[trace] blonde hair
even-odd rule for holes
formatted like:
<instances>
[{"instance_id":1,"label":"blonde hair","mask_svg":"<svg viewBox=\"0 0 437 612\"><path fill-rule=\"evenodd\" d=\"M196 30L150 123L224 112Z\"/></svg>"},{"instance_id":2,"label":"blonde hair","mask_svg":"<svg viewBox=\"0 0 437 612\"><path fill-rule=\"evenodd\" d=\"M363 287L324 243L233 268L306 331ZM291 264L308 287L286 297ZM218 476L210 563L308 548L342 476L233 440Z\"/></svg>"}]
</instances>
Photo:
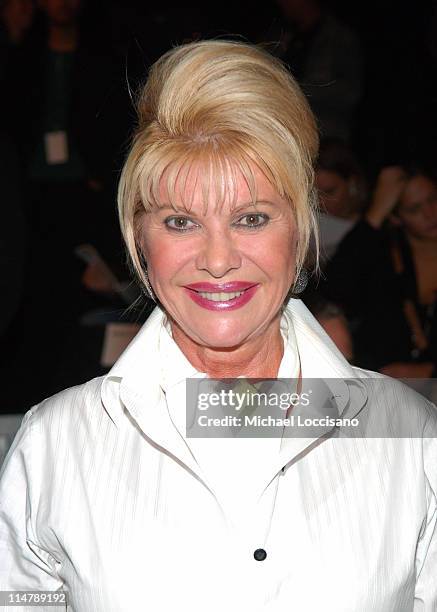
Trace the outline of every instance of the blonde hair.
<instances>
[{"instance_id":1,"label":"blonde hair","mask_svg":"<svg viewBox=\"0 0 437 612\"><path fill-rule=\"evenodd\" d=\"M221 205L226 198L235 195L236 171L241 172L256 204L256 185L252 166L257 166L280 195L288 200L293 208L297 227L296 275L300 272L307 253L311 233L317 234L315 217L316 199L314 186L313 165L318 149L318 137L315 119L299 86L282 63L260 48L239 42L215 40L191 43L171 49L152 66L146 83L137 100L138 123L119 183L118 201L120 225L134 271L144 285L142 253L138 243L137 219L140 214L159 204L159 194L163 181L171 204L176 192L183 195L188 176L194 172L201 185L205 206L211 193L215 193L216 205Z\"/></svg>"}]
</instances>

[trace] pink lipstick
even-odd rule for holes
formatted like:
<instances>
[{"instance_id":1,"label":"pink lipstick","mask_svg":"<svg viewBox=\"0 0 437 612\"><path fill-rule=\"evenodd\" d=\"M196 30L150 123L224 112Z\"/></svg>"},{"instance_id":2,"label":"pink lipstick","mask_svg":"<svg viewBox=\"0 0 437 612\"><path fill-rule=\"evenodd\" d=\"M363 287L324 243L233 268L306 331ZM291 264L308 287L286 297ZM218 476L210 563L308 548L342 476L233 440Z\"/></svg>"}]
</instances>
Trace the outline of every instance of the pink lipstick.
<instances>
[{"instance_id":1,"label":"pink lipstick","mask_svg":"<svg viewBox=\"0 0 437 612\"><path fill-rule=\"evenodd\" d=\"M200 306L209 310L220 311L237 309L248 303L252 298L259 286L258 284L241 281L234 281L224 283L216 284L205 282L200 282L187 285L184 288L191 299Z\"/></svg>"}]
</instances>

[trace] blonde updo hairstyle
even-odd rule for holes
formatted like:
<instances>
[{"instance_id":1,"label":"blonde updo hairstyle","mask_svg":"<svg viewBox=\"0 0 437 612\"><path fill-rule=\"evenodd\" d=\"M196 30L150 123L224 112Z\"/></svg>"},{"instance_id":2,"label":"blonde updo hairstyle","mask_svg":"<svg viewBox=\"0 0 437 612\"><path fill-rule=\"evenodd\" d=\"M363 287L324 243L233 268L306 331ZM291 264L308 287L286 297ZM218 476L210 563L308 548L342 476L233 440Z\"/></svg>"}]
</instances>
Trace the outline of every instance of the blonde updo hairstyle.
<instances>
[{"instance_id":1,"label":"blonde updo hairstyle","mask_svg":"<svg viewBox=\"0 0 437 612\"><path fill-rule=\"evenodd\" d=\"M139 243L138 221L143 214L159 204L160 185L165 181L165 189L173 205L175 192L181 197L188 176L194 172L202 187L205 207L213 191L216 205L220 206L226 198L235 195L236 171L243 173L255 205L256 201L256 186L252 169L255 164L280 195L288 200L293 209L297 228L296 278L304 264L312 231L317 238L315 215L316 201L314 185L313 165L318 149L318 136L315 120L307 102L298 85L284 65L267 52L255 46L234 41L215 40L191 43L171 49L152 66L146 83L140 92L137 102L138 123L119 183L118 201L120 225L133 270L144 287L144 261Z\"/></svg>"}]
</instances>

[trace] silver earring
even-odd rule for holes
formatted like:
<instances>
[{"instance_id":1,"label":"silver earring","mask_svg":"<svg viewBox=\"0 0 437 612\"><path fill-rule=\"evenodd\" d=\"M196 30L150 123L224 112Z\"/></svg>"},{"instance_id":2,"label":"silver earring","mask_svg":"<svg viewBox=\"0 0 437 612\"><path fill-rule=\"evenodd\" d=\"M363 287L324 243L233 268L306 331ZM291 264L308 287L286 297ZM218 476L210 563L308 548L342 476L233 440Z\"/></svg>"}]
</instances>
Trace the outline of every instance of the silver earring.
<instances>
[{"instance_id":1,"label":"silver earring","mask_svg":"<svg viewBox=\"0 0 437 612\"><path fill-rule=\"evenodd\" d=\"M144 267L143 270L144 274L144 278L143 281L145 286L146 292L148 296L152 301L156 303L157 301L156 297L150 283L148 276L147 267Z\"/></svg>"},{"instance_id":2,"label":"silver earring","mask_svg":"<svg viewBox=\"0 0 437 612\"><path fill-rule=\"evenodd\" d=\"M303 267L300 272L293 285L293 288L292 295L297 295L303 292L306 287L308 283L309 276L307 270Z\"/></svg>"}]
</instances>

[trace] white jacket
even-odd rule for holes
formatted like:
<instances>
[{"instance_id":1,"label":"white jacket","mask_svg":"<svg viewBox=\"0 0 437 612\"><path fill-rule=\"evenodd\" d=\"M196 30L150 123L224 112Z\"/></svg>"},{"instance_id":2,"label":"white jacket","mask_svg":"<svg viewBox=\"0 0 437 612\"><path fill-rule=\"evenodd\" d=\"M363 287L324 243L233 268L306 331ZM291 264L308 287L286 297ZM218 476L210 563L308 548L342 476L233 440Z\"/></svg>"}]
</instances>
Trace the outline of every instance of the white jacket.
<instances>
[{"instance_id":1,"label":"white jacket","mask_svg":"<svg viewBox=\"0 0 437 612\"><path fill-rule=\"evenodd\" d=\"M364 416L369 423L376 413L388 425L407 414L419 433L415 437L338 439L334 436L285 439L280 452L267 455L252 479L257 494L236 528L210 481L206 483L188 438L184 438L171 421L164 392L158 382L173 363L162 363L159 340L164 314L157 308L108 375L52 396L28 412L0 473L0 590L68 590L73 612L172 612L176 610L248 612L413 612L437 611L437 420L434 406L398 382L379 396L363 383L374 374L349 366L300 300L291 300L284 314L293 327L304 378L332 378L335 405L339 415ZM256 548L265 548L268 558L258 562L253 555Z\"/></svg>"}]
</instances>

